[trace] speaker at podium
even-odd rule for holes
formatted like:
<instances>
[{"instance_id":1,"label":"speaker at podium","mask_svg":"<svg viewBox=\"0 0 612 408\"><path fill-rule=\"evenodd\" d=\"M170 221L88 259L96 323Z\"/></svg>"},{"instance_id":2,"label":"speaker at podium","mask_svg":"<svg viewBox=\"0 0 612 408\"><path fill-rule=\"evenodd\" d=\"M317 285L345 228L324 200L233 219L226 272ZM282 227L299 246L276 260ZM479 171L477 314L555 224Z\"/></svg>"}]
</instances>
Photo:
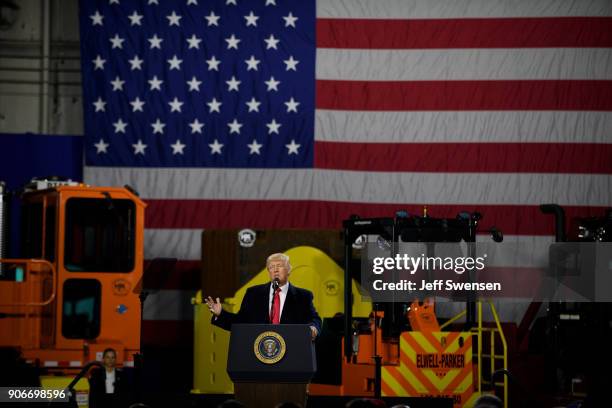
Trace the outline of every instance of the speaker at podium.
<instances>
[{"instance_id":1,"label":"speaker at podium","mask_svg":"<svg viewBox=\"0 0 612 408\"><path fill-rule=\"evenodd\" d=\"M292 402L305 406L307 386L316 371L316 358L314 344L311 338L311 330L308 324L233 324L231 332L227 368L228 373L234 384L235 398L249 407L272 407L282 402Z\"/></svg>"}]
</instances>

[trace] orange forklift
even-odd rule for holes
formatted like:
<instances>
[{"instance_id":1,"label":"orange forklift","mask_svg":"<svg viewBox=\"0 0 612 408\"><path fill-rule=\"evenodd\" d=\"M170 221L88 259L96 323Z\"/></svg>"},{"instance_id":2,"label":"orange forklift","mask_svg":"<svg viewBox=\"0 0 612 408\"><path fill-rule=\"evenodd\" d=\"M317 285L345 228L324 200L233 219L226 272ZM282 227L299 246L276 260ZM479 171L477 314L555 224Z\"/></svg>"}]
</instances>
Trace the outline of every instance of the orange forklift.
<instances>
[{"instance_id":1,"label":"orange forklift","mask_svg":"<svg viewBox=\"0 0 612 408\"><path fill-rule=\"evenodd\" d=\"M141 332L141 304L139 294L143 271L144 212L146 205L131 188L95 187L69 181L35 180L26 187L21 195L21 255L19 259L0 258L0 350L17 352L25 362L54 377L72 375L81 371L87 362L101 359L103 350L110 347L117 350L117 366L129 367L134 365L134 354L139 352ZM3 217L3 242L7 236L6 217ZM3 215L7 211L6 194L2 195Z\"/></svg>"}]
</instances>

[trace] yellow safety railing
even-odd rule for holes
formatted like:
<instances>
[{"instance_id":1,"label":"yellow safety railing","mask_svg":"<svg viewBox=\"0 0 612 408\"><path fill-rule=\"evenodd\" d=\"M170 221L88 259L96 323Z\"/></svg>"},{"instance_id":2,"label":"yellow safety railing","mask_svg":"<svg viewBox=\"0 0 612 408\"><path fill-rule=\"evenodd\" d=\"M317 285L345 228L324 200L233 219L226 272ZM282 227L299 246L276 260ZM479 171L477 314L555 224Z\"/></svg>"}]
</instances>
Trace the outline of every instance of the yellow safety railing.
<instances>
[{"instance_id":1,"label":"yellow safety railing","mask_svg":"<svg viewBox=\"0 0 612 408\"><path fill-rule=\"evenodd\" d=\"M497 370L501 369L508 370L507 351L507 344L496 309L491 301L488 301L496 326L491 328L489 327L483 327L482 310L482 301L477 301L478 315L478 324L476 328L472 328L473 335L477 337L477 378L478 382L476 391L481 395L483 391L483 384L495 387L495 386L503 388L503 396L504 408L508 408L508 379L505 374L502 382L494 382L493 384L488 380L483 380L482 376L483 358L488 358L490 361L490 370L491 376ZM453 323L466 315L466 309L453 317L444 323L440 325L440 329L443 330ZM482 343L484 333L488 333L490 344L489 353L484 353ZM496 333L499 337L502 345L502 354L495 354ZM502 361L503 367L496 367L496 361Z\"/></svg>"},{"instance_id":2,"label":"yellow safety railing","mask_svg":"<svg viewBox=\"0 0 612 408\"><path fill-rule=\"evenodd\" d=\"M508 408L508 379L506 375L503 376L503 382L496 382L493 378L493 373L498 369L508 370L507 348L507 344L496 309L491 301L487 301L495 322L495 327L483 327L482 311L483 301L477 301L478 320L478 324L476 328L472 328L472 332L474 332L478 339L477 355L478 365L478 392L482 394L482 388L483 384L489 385L491 388L500 387L503 389L503 398L504 408ZM482 376L483 358L489 358L491 380L483 380ZM484 353L482 340L486 332L489 335L490 349L489 353ZM501 341L502 349L502 354L496 354L496 349L495 344L497 335ZM501 360L503 367L496 367L496 362Z\"/></svg>"}]
</instances>

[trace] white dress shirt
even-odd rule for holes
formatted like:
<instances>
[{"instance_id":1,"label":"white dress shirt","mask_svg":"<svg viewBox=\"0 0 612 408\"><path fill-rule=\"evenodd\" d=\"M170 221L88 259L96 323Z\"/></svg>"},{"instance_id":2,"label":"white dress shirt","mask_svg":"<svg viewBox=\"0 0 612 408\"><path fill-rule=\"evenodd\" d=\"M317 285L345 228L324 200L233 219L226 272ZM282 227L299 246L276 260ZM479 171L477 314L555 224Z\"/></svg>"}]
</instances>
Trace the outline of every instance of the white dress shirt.
<instances>
[{"instance_id":1,"label":"white dress shirt","mask_svg":"<svg viewBox=\"0 0 612 408\"><path fill-rule=\"evenodd\" d=\"M288 282L283 285L279 287L281 289L279 294L280 298L280 313L279 320L280 322L280 317L282 317L282 313L286 297L288 292L289 284ZM270 284L269 297L269 316L271 313L273 301L274 291L272 283Z\"/></svg>"},{"instance_id":2,"label":"white dress shirt","mask_svg":"<svg viewBox=\"0 0 612 408\"><path fill-rule=\"evenodd\" d=\"M111 372L109 372L105 370L106 377L105 382L106 393L109 394L113 394L114 392L114 388L116 376L116 372L114 368Z\"/></svg>"}]
</instances>

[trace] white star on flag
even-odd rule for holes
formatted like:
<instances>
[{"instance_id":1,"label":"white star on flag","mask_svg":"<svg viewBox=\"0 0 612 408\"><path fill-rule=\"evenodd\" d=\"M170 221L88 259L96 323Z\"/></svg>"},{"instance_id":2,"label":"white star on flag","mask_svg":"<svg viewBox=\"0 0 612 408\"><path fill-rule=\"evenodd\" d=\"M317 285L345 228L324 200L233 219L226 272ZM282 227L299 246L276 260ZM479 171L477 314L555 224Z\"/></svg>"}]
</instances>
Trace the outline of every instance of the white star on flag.
<instances>
[{"instance_id":1,"label":"white star on flag","mask_svg":"<svg viewBox=\"0 0 612 408\"><path fill-rule=\"evenodd\" d=\"M106 142L101 138L98 143L94 144L97 150L97 154L103 153L107 153L107 149L109 145L108 143L104 143Z\"/></svg>"},{"instance_id":2,"label":"white star on flag","mask_svg":"<svg viewBox=\"0 0 612 408\"><path fill-rule=\"evenodd\" d=\"M194 35L193 33L193 35L189 38L185 40L189 43L188 49L192 49L193 48L199 49L199 45L202 40Z\"/></svg>"},{"instance_id":3,"label":"white star on flag","mask_svg":"<svg viewBox=\"0 0 612 408\"><path fill-rule=\"evenodd\" d=\"M248 112L253 112L251 111L259 112L259 106L261 103L262 102L258 102L253 96L250 101L246 102L246 105L249 107Z\"/></svg>"},{"instance_id":4,"label":"white star on flag","mask_svg":"<svg viewBox=\"0 0 612 408\"><path fill-rule=\"evenodd\" d=\"M97 55L96 59L92 60L92 61L94 64L94 70L103 69L106 61L105 59L102 59L100 55Z\"/></svg>"},{"instance_id":5,"label":"white star on flag","mask_svg":"<svg viewBox=\"0 0 612 408\"><path fill-rule=\"evenodd\" d=\"M299 149L301 145L300 144L296 144L294 139L292 139L290 144L287 144L285 145L288 150L288 155L295 154L297 155L299 153L298 150Z\"/></svg>"},{"instance_id":6,"label":"white star on flag","mask_svg":"<svg viewBox=\"0 0 612 408\"><path fill-rule=\"evenodd\" d=\"M239 86L241 82L242 81L238 81L233 75L229 81L225 81L228 86L228 91L233 91L231 90L239 91Z\"/></svg>"},{"instance_id":7,"label":"white star on flag","mask_svg":"<svg viewBox=\"0 0 612 408\"><path fill-rule=\"evenodd\" d=\"M148 40L150 44L150 49L157 48L157 49L161 49L161 43L163 40L163 39L158 37L157 34L154 34L154 36L148 39Z\"/></svg>"},{"instance_id":8,"label":"white star on flag","mask_svg":"<svg viewBox=\"0 0 612 408\"><path fill-rule=\"evenodd\" d=\"M250 150L249 154L255 154L260 155L260 150L263 145L258 143L256 139L253 139L252 143L246 145L248 146Z\"/></svg>"},{"instance_id":9,"label":"white star on flag","mask_svg":"<svg viewBox=\"0 0 612 408\"><path fill-rule=\"evenodd\" d=\"M214 98L209 102L207 104L209 107L209 113L215 112L220 113L220 106L223 104L215 99L217 98L212 97Z\"/></svg>"},{"instance_id":10,"label":"white star on flag","mask_svg":"<svg viewBox=\"0 0 612 408\"><path fill-rule=\"evenodd\" d=\"M215 15L214 11L211 11L209 15L204 17L207 21L207 26L217 26L220 24L218 24L220 17L221 16Z\"/></svg>"},{"instance_id":11,"label":"white star on flag","mask_svg":"<svg viewBox=\"0 0 612 408\"><path fill-rule=\"evenodd\" d=\"M222 149L224 145L219 143L217 139L215 139L212 144L208 144L211 149L211 154L220 154L222 153L221 150Z\"/></svg>"},{"instance_id":12,"label":"white star on flag","mask_svg":"<svg viewBox=\"0 0 612 408\"><path fill-rule=\"evenodd\" d=\"M90 16L89 16L92 20L92 25L98 25L102 26L103 25L103 21L102 21L104 17L100 14L98 10L96 10L95 14Z\"/></svg>"},{"instance_id":13,"label":"white star on flag","mask_svg":"<svg viewBox=\"0 0 612 408\"><path fill-rule=\"evenodd\" d=\"M106 102L101 99L99 96L97 100L93 102L93 104L95 108L95 112L101 111L104 112L105 110L105 108Z\"/></svg>"},{"instance_id":14,"label":"white star on flag","mask_svg":"<svg viewBox=\"0 0 612 408\"><path fill-rule=\"evenodd\" d=\"M169 65L169 70L171 70L175 69L180 70L180 66L183 61L183 60L177 58L176 54L175 54L172 59L168 59L167 61Z\"/></svg>"},{"instance_id":15,"label":"white star on flag","mask_svg":"<svg viewBox=\"0 0 612 408\"><path fill-rule=\"evenodd\" d=\"M236 0L226 0L226 5L237 5L237 4Z\"/></svg>"},{"instance_id":16,"label":"white star on flag","mask_svg":"<svg viewBox=\"0 0 612 408\"><path fill-rule=\"evenodd\" d=\"M244 61L247 65L247 71L253 70L257 71L258 69L258 65L260 62L260 60L255 59L254 55L251 55L250 59Z\"/></svg>"},{"instance_id":17,"label":"white star on flag","mask_svg":"<svg viewBox=\"0 0 612 408\"><path fill-rule=\"evenodd\" d=\"M155 5L159 5L158 0L148 0L148 3L146 4L150 5L155 4Z\"/></svg>"},{"instance_id":18,"label":"white star on flag","mask_svg":"<svg viewBox=\"0 0 612 408\"><path fill-rule=\"evenodd\" d=\"M161 92L161 84L165 81L157 79L157 76L154 76L151 80L147 80L150 85L150 90L160 90Z\"/></svg>"},{"instance_id":19,"label":"white star on flag","mask_svg":"<svg viewBox=\"0 0 612 408\"><path fill-rule=\"evenodd\" d=\"M192 91L198 91L199 93L199 88L202 83L202 81L197 80L197 79L194 75L191 80L186 82L188 84L189 88L188 90L191 92Z\"/></svg>"},{"instance_id":20,"label":"white star on flag","mask_svg":"<svg viewBox=\"0 0 612 408\"><path fill-rule=\"evenodd\" d=\"M123 90L123 84L126 82L122 80L117 76L114 80L110 82L112 86L112 91Z\"/></svg>"},{"instance_id":21,"label":"white star on flag","mask_svg":"<svg viewBox=\"0 0 612 408\"><path fill-rule=\"evenodd\" d=\"M180 26L180 20L182 17L182 16L175 14L177 13L173 10L171 15L166 16L166 17L169 21L169 26L174 26L172 25Z\"/></svg>"},{"instance_id":22,"label":"white star on flag","mask_svg":"<svg viewBox=\"0 0 612 408\"><path fill-rule=\"evenodd\" d=\"M153 134L159 133L162 134L164 133L164 127L166 126L165 124L161 122L159 118L157 118L156 122L150 124L153 128Z\"/></svg>"},{"instance_id":23,"label":"white star on flag","mask_svg":"<svg viewBox=\"0 0 612 408\"><path fill-rule=\"evenodd\" d=\"M184 103L180 101L179 101L177 97L173 97L175 98L170 102L168 102L171 108L171 112L182 112L181 107Z\"/></svg>"},{"instance_id":24,"label":"white star on flag","mask_svg":"<svg viewBox=\"0 0 612 408\"><path fill-rule=\"evenodd\" d=\"M118 48L121 49L123 48L122 45L125 40L122 38L117 34L114 34L116 35L108 40L112 43L112 49Z\"/></svg>"},{"instance_id":25,"label":"white star on flag","mask_svg":"<svg viewBox=\"0 0 612 408\"><path fill-rule=\"evenodd\" d=\"M180 154L184 154L184 152L183 151L186 145L181 143L181 142L178 138L174 144L170 145L173 150L173 155Z\"/></svg>"},{"instance_id":26,"label":"white star on flag","mask_svg":"<svg viewBox=\"0 0 612 408\"><path fill-rule=\"evenodd\" d=\"M141 66L144 61L145 60L141 59L136 55L131 59L127 61L131 64L130 70L136 70L134 69L140 70L142 69Z\"/></svg>"},{"instance_id":27,"label":"white star on flag","mask_svg":"<svg viewBox=\"0 0 612 408\"><path fill-rule=\"evenodd\" d=\"M253 11L250 11L250 14L244 17L246 20L246 26L252 26L256 27L257 25L258 16L254 15Z\"/></svg>"},{"instance_id":28,"label":"white star on flag","mask_svg":"<svg viewBox=\"0 0 612 408\"><path fill-rule=\"evenodd\" d=\"M113 123L115 133L126 133L125 130L127 126L127 123L122 121L121 117L120 119L119 117L118 121Z\"/></svg>"},{"instance_id":29,"label":"white star on flag","mask_svg":"<svg viewBox=\"0 0 612 408\"><path fill-rule=\"evenodd\" d=\"M188 124L191 128L191 133L202 133L202 128L204 127L204 123L199 122L197 118L192 122Z\"/></svg>"},{"instance_id":30,"label":"white star on flag","mask_svg":"<svg viewBox=\"0 0 612 408\"><path fill-rule=\"evenodd\" d=\"M197 3L198 5L197 0L187 0L187 5L197 5Z\"/></svg>"},{"instance_id":31,"label":"white star on flag","mask_svg":"<svg viewBox=\"0 0 612 408\"><path fill-rule=\"evenodd\" d=\"M299 62L299 61L294 59L293 56L289 56L291 57L287 60L282 61L286 64L286 71L293 70L293 71L297 71L296 67Z\"/></svg>"},{"instance_id":32,"label":"white star on flag","mask_svg":"<svg viewBox=\"0 0 612 408\"><path fill-rule=\"evenodd\" d=\"M292 98L288 101L284 103L287 107L287 113L292 112L298 113L297 112L297 107L298 107L300 103L296 101L295 101L293 97L290 97Z\"/></svg>"},{"instance_id":33,"label":"white star on flag","mask_svg":"<svg viewBox=\"0 0 612 408\"><path fill-rule=\"evenodd\" d=\"M264 39L264 41L266 44L266 49L272 49L270 48L277 49L277 45L279 42L279 40L274 37L273 34L269 34L271 35L266 39Z\"/></svg>"},{"instance_id":34,"label":"white star on flag","mask_svg":"<svg viewBox=\"0 0 612 408\"><path fill-rule=\"evenodd\" d=\"M276 6L275 0L266 0L265 6L272 5Z\"/></svg>"},{"instance_id":35,"label":"white star on flag","mask_svg":"<svg viewBox=\"0 0 612 408\"><path fill-rule=\"evenodd\" d=\"M285 27L289 27L290 26L295 28L296 26L295 22L299 19L298 18L293 16L291 12L286 16L282 17L285 21Z\"/></svg>"},{"instance_id":36,"label":"white star on flag","mask_svg":"<svg viewBox=\"0 0 612 408\"><path fill-rule=\"evenodd\" d=\"M143 111L143 107L145 103L145 102L140 100L139 97L137 97L132 101L130 103L131 107L132 105L132 110L133 112L140 111L142 112Z\"/></svg>"},{"instance_id":37,"label":"white star on flag","mask_svg":"<svg viewBox=\"0 0 612 408\"><path fill-rule=\"evenodd\" d=\"M226 42L228 43L227 48L228 50L232 48L238 50L238 44L241 40L237 38L236 38L234 34L233 33L230 37L225 39Z\"/></svg>"},{"instance_id":38,"label":"white star on flag","mask_svg":"<svg viewBox=\"0 0 612 408\"><path fill-rule=\"evenodd\" d=\"M278 91L278 86L280 83L280 81L275 80L273 76L271 76L269 80L264 82L267 86L267 91L269 91L273 90Z\"/></svg>"},{"instance_id":39,"label":"white star on flag","mask_svg":"<svg viewBox=\"0 0 612 408\"><path fill-rule=\"evenodd\" d=\"M230 129L229 133L232 134L232 133L236 133L240 134L240 129L243 125L236 120L238 119L234 119L233 121L227 124Z\"/></svg>"},{"instance_id":40,"label":"white star on flag","mask_svg":"<svg viewBox=\"0 0 612 408\"><path fill-rule=\"evenodd\" d=\"M270 134L274 133L279 134L279 129L281 125L281 124L276 122L273 118L271 122L266 124L266 125L268 128L268 134Z\"/></svg>"},{"instance_id":41,"label":"white star on flag","mask_svg":"<svg viewBox=\"0 0 612 408\"><path fill-rule=\"evenodd\" d=\"M143 17L143 15L139 15L135 10L132 14L133 15L128 16L128 19L130 19L130 25L132 26L136 25L141 26L141 21Z\"/></svg>"},{"instance_id":42,"label":"white star on flag","mask_svg":"<svg viewBox=\"0 0 612 408\"><path fill-rule=\"evenodd\" d=\"M145 155L145 150L147 147L147 145L142 143L143 142L139 139L137 143L138 144L132 144L132 145L134 149L134 154L140 154Z\"/></svg>"},{"instance_id":43,"label":"white star on flag","mask_svg":"<svg viewBox=\"0 0 612 408\"><path fill-rule=\"evenodd\" d=\"M205 61L208 65L208 69L209 71L212 70L219 71L219 65L221 62L219 59L218 61L214 55L209 59Z\"/></svg>"}]
</instances>

